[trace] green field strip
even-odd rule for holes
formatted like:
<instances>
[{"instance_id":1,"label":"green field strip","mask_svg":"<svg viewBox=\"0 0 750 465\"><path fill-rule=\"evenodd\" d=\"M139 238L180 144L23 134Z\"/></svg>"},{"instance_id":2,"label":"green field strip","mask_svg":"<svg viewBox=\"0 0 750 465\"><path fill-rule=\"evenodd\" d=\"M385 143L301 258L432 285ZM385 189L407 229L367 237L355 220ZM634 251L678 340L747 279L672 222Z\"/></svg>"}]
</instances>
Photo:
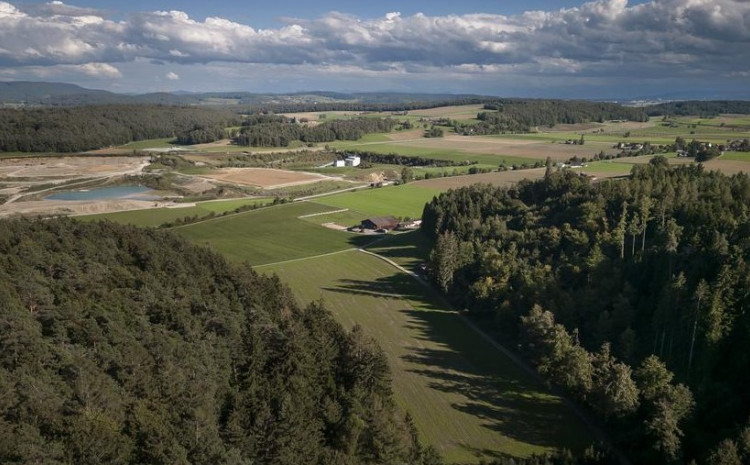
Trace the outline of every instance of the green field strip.
<instances>
[{"instance_id":1,"label":"green field strip","mask_svg":"<svg viewBox=\"0 0 750 465\"><path fill-rule=\"evenodd\" d=\"M374 216L388 216L420 218L425 204L431 201L433 197L439 194L440 190L409 184L399 186L390 186L379 188L365 189L318 198L316 202L333 207L350 209L368 213Z\"/></svg>"},{"instance_id":2,"label":"green field strip","mask_svg":"<svg viewBox=\"0 0 750 465\"><path fill-rule=\"evenodd\" d=\"M172 229L176 232L194 242L207 245L224 254L232 261L249 263L253 266L313 256L362 246L373 241L373 237L332 230L299 218L298 216L334 210L330 206L312 202L295 202L209 220Z\"/></svg>"},{"instance_id":3,"label":"green field strip","mask_svg":"<svg viewBox=\"0 0 750 465\"><path fill-rule=\"evenodd\" d=\"M263 273L275 273L291 285L295 295L302 303L322 298L338 320L347 327L358 324L377 340L387 354L393 375L394 389L399 404L411 413L423 441L437 448L449 462L474 462L504 455L523 457L557 448L567 447L579 450L589 444L591 434L561 399L551 394L532 377L463 322L458 314L445 307L413 278L375 257L352 251L259 268Z\"/></svg>"},{"instance_id":4,"label":"green field strip","mask_svg":"<svg viewBox=\"0 0 750 465\"><path fill-rule=\"evenodd\" d=\"M726 152L718 158L722 160L730 160L735 161L750 162L750 152Z\"/></svg>"}]
</instances>

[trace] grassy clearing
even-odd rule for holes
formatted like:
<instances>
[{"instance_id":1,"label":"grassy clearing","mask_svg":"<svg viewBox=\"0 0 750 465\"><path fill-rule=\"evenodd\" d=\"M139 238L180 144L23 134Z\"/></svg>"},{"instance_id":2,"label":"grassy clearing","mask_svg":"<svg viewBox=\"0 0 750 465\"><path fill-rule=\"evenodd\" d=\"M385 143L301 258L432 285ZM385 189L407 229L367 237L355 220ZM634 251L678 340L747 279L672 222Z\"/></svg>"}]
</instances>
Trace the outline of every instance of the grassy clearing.
<instances>
[{"instance_id":1,"label":"grassy clearing","mask_svg":"<svg viewBox=\"0 0 750 465\"><path fill-rule=\"evenodd\" d=\"M190 225L174 228L174 231L196 243L205 244L224 254L233 261L241 262L246 261L252 265L259 265L303 258L349 249L371 242L375 238L328 229L297 217L301 216L335 210L329 206L311 202L295 202L218 218Z\"/></svg>"},{"instance_id":2,"label":"grassy clearing","mask_svg":"<svg viewBox=\"0 0 750 465\"><path fill-rule=\"evenodd\" d=\"M399 186L392 186L380 188L366 189L323 197L316 202L338 208L347 208L367 213L372 216L390 216L420 218L425 204L438 194L440 190L432 188L419 186L414 184L406 184Z\"/></svg>"},{"instance_id":3,"label":"grassy clearing","mask_svg":"<svg viewBox=\"0 0 750 465\"><path fill-rule=\"evenodd\" d=\"M270 199L264 198L256 198L252 199L235 199L231 200L199 202L195 206L175 208L158 208L118 212L81 216L79 220L88 221L106 220L118 223L127 224L143 227L157 227L163 224L187 217L197 216L202 217L212 213L221 214L243 206L268 203Z\"/></svg>"},{"instance_id":4,"label":"grassy clearing","mask_svg":"<svg viewBox=\"0 0 750 465\"><path fill-rule=\"evenodd\" d=\"M412 278L374 257L355 251L260 268L262 272L276 273L285 281L293 284L293 292L300 301L305 302L322 297L337 319L348 328L358 323L377 340L388 356L397 402L412 414L422 439L438 448L449 462L474 462L503 455L524 456L562 447L580 449L586 446L590 437L588 432L558 398L548 392L495 348L481 338Z\"/></svg>"},{"instance_id":5,"label":"grassy clearing","mask_svg":"<svg viewBox=\"0 0 750 465\"><path fill-rule=\"evenodd\" d=\"M612 160L607 160L603 161L600 161L588 163L582 170L587 173L591 172L602 173L612 173L616 175L626 175L630 173L634 163L616 162Z\"/></svg>"}]
</instances>

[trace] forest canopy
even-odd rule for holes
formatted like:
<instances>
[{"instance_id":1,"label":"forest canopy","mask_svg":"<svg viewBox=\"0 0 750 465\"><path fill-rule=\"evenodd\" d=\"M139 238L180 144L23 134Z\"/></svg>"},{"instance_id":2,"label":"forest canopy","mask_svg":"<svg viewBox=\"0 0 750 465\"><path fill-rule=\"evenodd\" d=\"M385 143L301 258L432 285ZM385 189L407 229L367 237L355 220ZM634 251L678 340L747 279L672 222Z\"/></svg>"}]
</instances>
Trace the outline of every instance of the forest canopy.
<instances>
[{"instance_id":1,"label":"forest canopy","mask_svg":"<svg viewBox=\"0 0 750 465\"><path fill-rule=\"evenodd\" d=\"M232 111L191 107L148 106L128 105L107 105L99 106L34 109L0 109L0 152L77 152L124 144L134 141L159 138L180 137L183 143L196 143L214 140L219 130L237 123L238 116Z\"/></svg>"},{"instance_id":2,"label":"forest canopy","mask_svg":"<svg viewBox=\"0 0 750 465\"><path fill-rule=\"evenodd\" d=\"M617 433L618 441L637 463L661 463L692 459L703 461L723 447L750 454L750 437L747 426L750 415L750 315L746 310L750 304L750 178L745 174L728 176L694 165L670 169L663 157L655 157L649 165L635 167L629 179L595 183L569 171L551 173L537 182L524 181L510 189L478 185L443 193L424 208L422 230L434 240L429 269L434 282L461 308L465 308L489 329L516 343L542 374L588 406Z\"/></svg>"},{"instance_id":3,"label":"forest canopy","mask_svg":"<svg viewBox=\"0 0 750 465\"><path fill-rule=\"evenodd\" d=\"M93 464L109 463L134 464L299 464L420 463L435 455L419 446L411 420L394 406L387 362L377 345L357 327L347 333L318 302L301 309L277 278L259 275L247 267L230 267L222 257L167 233L105 223L79 223L71 220L25 221L0 221L0 426L0 463Z\"/></svg>"}]
</instances>

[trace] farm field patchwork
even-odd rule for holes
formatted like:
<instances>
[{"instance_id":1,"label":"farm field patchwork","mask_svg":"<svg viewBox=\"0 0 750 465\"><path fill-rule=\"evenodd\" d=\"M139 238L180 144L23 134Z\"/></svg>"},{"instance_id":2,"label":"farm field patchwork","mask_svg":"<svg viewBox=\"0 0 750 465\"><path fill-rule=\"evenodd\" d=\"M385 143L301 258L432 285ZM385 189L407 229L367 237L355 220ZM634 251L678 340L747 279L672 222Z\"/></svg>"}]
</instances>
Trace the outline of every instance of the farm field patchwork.
<instances>
[{"instance_id":1,"label":"farm field patchwork","mask_svg":"<svg viewBox=\"0 0 750 465\"><path fill-rule=\"evenodd\" d=\"M503 455L524 456L563 447L579 450L587 446L592 436L561 400L548 392L530 376L464 324L457 314L445 307L414 279L375 257L356 251L258 268L265 273L275 273L292 285L296 298L305 303L322 297L339 322L348 327L358 324L377 340L386 353L393 376L394 391L399 404L411 413L423 441L436 447L449 462L475 462Z\"/></svg>"}]
</instances>

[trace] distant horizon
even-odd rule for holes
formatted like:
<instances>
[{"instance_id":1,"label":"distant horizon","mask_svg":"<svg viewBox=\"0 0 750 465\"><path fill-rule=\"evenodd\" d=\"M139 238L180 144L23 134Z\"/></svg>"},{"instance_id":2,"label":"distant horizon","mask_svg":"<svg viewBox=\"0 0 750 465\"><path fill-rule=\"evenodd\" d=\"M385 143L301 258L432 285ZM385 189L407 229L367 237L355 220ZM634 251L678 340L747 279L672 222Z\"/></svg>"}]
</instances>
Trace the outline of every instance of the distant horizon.
<instances>
[{"instance_id":1,"label":"distant horizon","mask_svg":"<svg viewBox=\"0 0 750 465\"><path fill-rule=\"evenodd\" d=\"M141 91L127 92L101 88L85 86L71 82L35 80L6 80L0 79L0 84L17 83L30 83L54 85L74 85L84 90L109 92L116 95L131 96L138 96L162 93L177 95L226 94L240 93L259 95L282 95L330 93L336 93L345 95L358 94L369 94L426 95L466 96L479 97L523 99L548 99L571 100L606 101L631 103L638 102L661 102L694 100L698 101L717 100L729 100L746 101L750 100L750 90L743 92L728 92L716 91L712 96L711 91L681 91L659 95L644 95L629 97L564 96L554 95L541 96L519 95L509 95L482 93L439 91L433 92L385 89L353 90L307 89L288 91L261 91L240 89L218 90L206 90L196 91L180 89L161 91Z\"/></svg>"},{"instance_id":2,"label":"distant horizon","mask_svg":"<svg viewBox=\"0 0 750 465\"><path fill-rule=\"evenodd\" d=\"M163 0L156 2L135 0L124 5L113 0L77 0L73 3L0 0L0 80L57 81L120 93L187 92L219 92L290 93L316 89L346 93L369 89L408 92L496 95L533 98L634 99L669 94L747 94L750 67L750 3L733 0L592 0L511 0L501 3L489 0L467 0L459 5L418 0L405 4L393 0L364 4L334 0L311 3L300 0L283 0L261 9L224 0L210 2Z\"/></svg>"}]
</instances>

